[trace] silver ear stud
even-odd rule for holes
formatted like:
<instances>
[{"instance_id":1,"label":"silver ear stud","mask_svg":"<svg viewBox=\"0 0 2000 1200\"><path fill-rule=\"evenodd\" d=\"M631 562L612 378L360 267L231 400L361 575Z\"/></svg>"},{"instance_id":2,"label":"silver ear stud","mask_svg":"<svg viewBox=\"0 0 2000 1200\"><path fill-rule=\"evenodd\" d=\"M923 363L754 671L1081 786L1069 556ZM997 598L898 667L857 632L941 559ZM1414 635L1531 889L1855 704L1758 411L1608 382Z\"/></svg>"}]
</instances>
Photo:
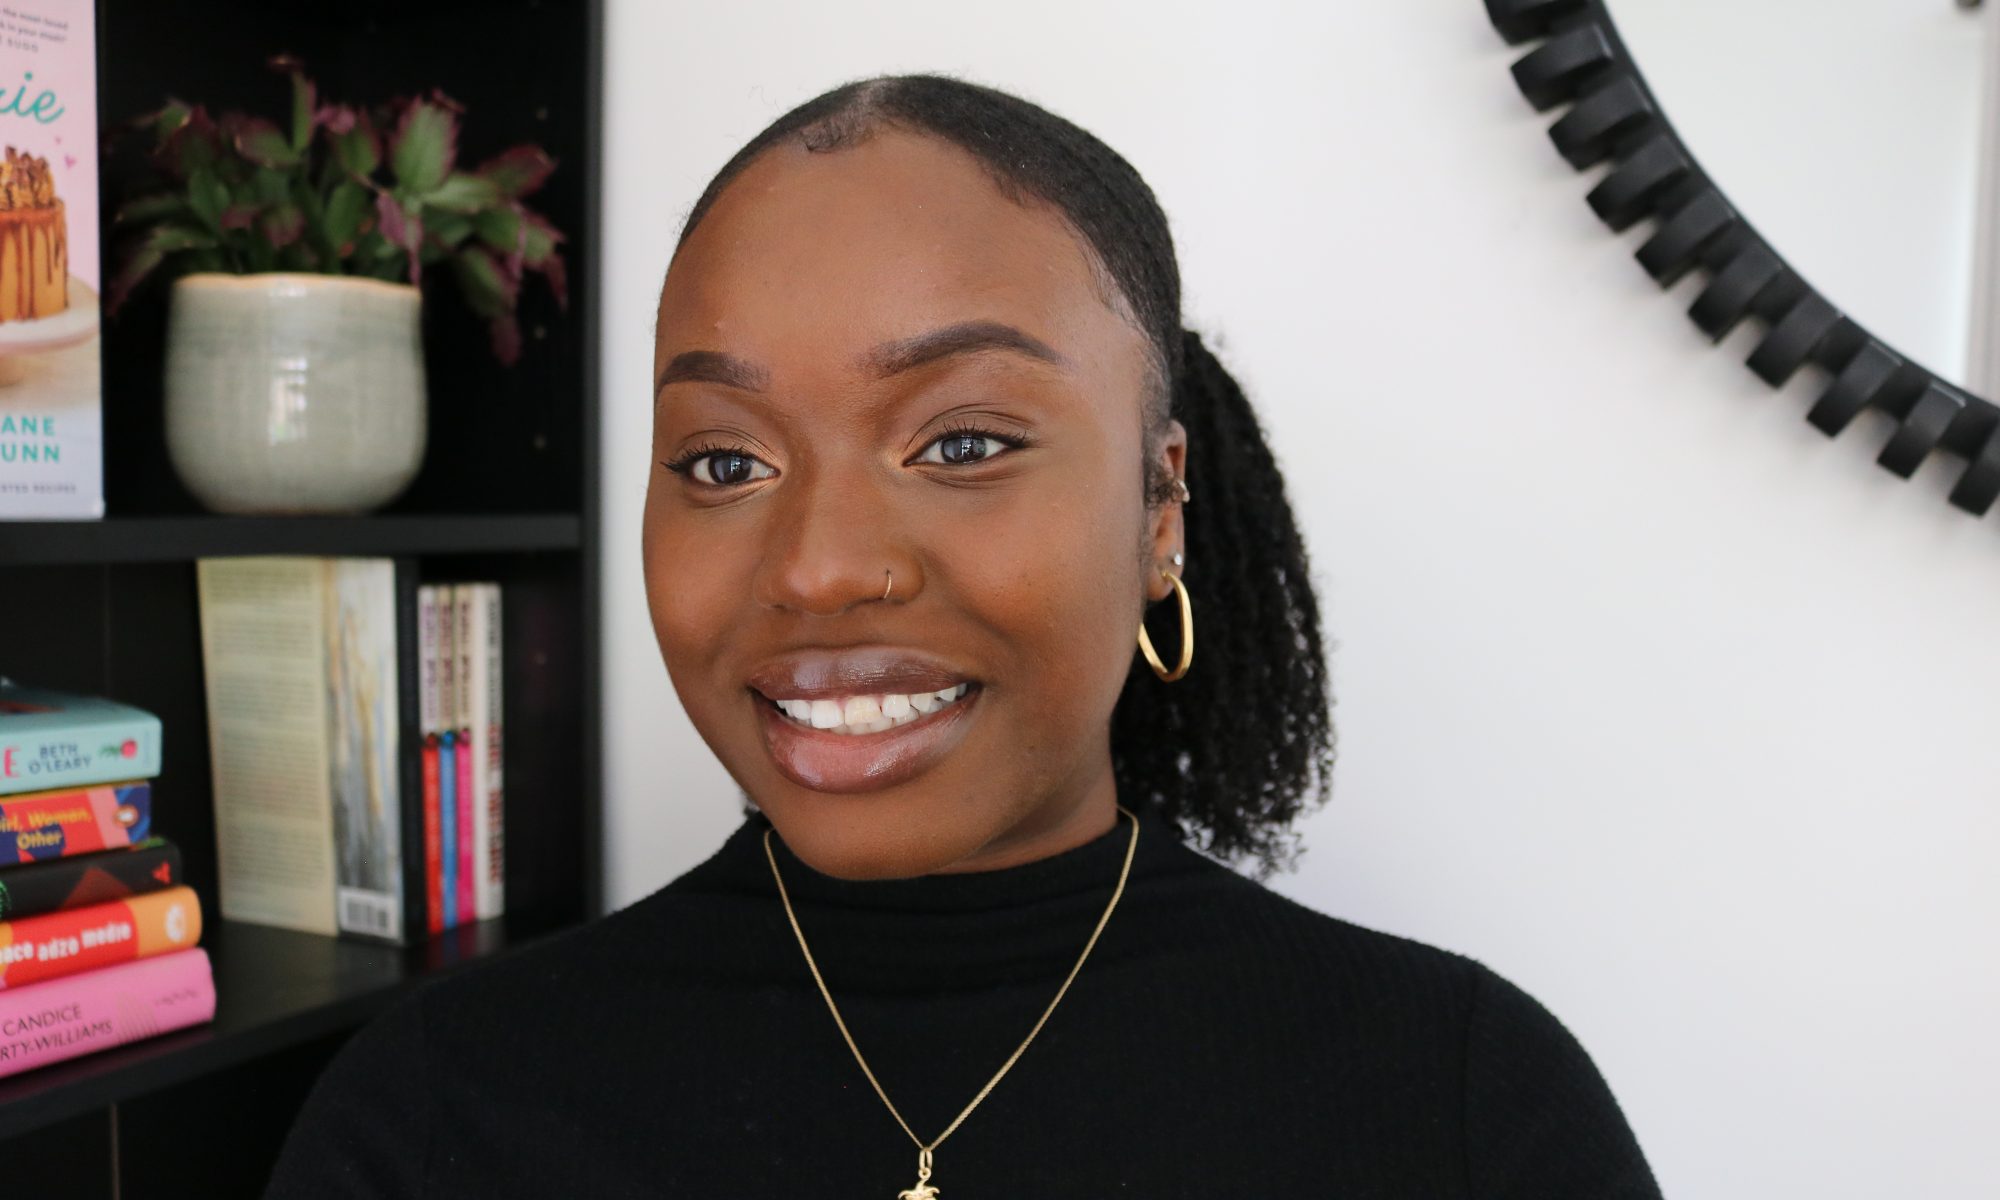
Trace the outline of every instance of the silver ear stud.
<instances>
[{"instance_id":1,"label":"silver ear stud","mask_svg":"<svg viewBox=\"0 0 2000 1200\"><path fill-rule=\"evenodd\" d=\"M1173 564L1177 568L1183 566L1184 562L1184 555L1177 551L1172 555L1171 560Z\"/></svg>"}]
</instances>

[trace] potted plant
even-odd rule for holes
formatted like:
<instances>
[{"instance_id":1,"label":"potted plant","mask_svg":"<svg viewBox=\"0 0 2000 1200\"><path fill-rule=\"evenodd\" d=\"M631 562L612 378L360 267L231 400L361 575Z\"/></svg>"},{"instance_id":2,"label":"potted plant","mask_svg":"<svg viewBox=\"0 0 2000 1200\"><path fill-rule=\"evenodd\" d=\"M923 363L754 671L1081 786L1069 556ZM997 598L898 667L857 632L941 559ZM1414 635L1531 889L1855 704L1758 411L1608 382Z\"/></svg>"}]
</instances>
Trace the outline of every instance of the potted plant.
<instances>
[{"instance_id":1,"label":"potted plant","mask_svg":"<svg viewBox=\"0 0 2000 1200\"><path fill-rule=\"evenodd\" d=\"M420 313L425 275L449 271L469 308L489 323L493 353L510 365L522 352L517 306L525 275L536 272L566 308L562 234L524 202L554 170L554 160L538 145L518 145L467 171L456 165L461 107L438 91L372 108L322 103L298 60L282 55L269 64L291 80L290 125L232 112L217 116L176 100L132 124L152 137L149 158L160 186L121 207L114 222L128 234L104 299L113 314L148 277L171 276L165 375L165 423L170 460L195 497L213 510L238 513L355 513L381 506L402 493L420 468L427 437Z\"/></svg>"}]
</instances>

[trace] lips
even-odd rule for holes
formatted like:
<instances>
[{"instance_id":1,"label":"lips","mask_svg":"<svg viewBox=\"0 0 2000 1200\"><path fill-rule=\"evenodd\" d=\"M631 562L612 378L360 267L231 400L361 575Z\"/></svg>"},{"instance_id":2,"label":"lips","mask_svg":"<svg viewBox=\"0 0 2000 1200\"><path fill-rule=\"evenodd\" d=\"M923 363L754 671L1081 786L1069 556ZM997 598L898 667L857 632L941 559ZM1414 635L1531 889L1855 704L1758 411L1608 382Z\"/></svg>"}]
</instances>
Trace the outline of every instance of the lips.
<instances>
[{"instance_id":1,"label":"lips","mask_svg":"<svg viewBox=\"0 0 2000 1200\"><path fill-rule=\"evenodd\" d=\"M795 652L762 665L749 677L750 698L756 707L764 742L778 771L800 787L827 793L859 793L891 787L929 771L963 740L984 691L979 681L936 657L901 648L865 647L826 651ZM936 702L906 710L889 697L936 696ZM868 718L872 706L877 716L848 723L847 715ZM892 718L878 716L884 707L895 712Z\"/></svg>"}]
</instances>

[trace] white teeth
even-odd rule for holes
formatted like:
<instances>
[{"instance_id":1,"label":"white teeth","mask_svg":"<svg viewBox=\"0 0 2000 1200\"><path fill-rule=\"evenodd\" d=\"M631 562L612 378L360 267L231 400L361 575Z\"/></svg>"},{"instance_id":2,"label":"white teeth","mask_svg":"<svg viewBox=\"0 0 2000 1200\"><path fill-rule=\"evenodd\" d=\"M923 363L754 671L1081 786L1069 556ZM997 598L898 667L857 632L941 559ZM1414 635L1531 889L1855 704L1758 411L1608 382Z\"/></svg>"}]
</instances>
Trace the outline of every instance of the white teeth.
<instances>
[{"instance_id":1,"label":"white teeth","mask_svg":"<svg viewBox=\"0 0 2000 1200\"><path fill-rule=\"evenodd\" d=\"M840 734L858 734L878 732L908 723L964 696L970 688L966 683L928 692L853 696L842 699L780 699L774 703L790 720Z\"/></svg>"}]
</instances>

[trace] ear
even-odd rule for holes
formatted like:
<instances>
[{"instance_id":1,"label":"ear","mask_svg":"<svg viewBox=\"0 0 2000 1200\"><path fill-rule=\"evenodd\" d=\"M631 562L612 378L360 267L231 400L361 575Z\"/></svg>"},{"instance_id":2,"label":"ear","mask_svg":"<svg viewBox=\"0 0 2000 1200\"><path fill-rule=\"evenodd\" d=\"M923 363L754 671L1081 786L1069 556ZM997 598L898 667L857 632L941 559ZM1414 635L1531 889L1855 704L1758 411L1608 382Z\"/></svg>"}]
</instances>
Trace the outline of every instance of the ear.
<instances>
[{"instance_id":1,"label":"ear","mask_svg":"<svg viewBox=\"0 0 2000 1200\"><path fill-rule=\"evenodd\" d=\"M1146 595L1149 602L1161 600L1172 594L1172 587L1159 573L1164 570L1180 577L1186 568L1174 566L1174 554L1185 554L1185 528L1182 502L1175 498L1168 498L1149 508L1149 550ZM1168 480L1184 480L1186 475L1187 435L1182 423L1170 419L1155 451L1158 466L1162 467Z\"/></svg>"}]
</instances>

